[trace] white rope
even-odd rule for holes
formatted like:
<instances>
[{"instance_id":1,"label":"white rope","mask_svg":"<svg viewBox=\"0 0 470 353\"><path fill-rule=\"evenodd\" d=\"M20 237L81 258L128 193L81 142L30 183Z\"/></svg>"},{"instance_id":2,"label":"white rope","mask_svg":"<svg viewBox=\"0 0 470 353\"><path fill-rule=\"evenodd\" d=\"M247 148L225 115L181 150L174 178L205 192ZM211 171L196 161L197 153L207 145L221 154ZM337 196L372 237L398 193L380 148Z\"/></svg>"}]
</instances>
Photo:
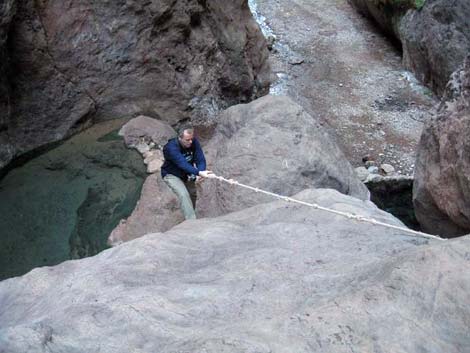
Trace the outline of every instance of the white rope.
<instances>
[{"instance_id":1,"label":"white rope","mask_svg":"<svg viewBox=\"0 0 470 353\"><path fill-rule=\"evenodd\" d=\"M215 179L231 184L239 186L253 191L257 193L261 193L283 200L287 202L292 202L316 209L342 216L362 222L364 222L389 228L405 232L412 235L416 237L421 237L443 241L446 240L438 236L432 235L402 227L389 224L359 215L354 214L335 210L321 206L317 204L310 203L298 200L290 197L284 196L277 194L244 184L232 179L227 179L221 176L218 176L214 174L209 177Z\"/></svg>"}]
</instances>

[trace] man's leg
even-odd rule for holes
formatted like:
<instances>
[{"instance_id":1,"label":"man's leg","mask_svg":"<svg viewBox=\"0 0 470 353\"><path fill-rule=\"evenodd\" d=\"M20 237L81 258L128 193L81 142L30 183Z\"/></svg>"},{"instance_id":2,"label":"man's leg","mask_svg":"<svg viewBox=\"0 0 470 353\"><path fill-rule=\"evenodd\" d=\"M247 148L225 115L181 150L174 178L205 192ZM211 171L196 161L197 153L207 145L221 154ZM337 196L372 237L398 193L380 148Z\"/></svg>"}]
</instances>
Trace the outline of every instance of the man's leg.
<instances>
[{"instance_id":1,"label":"man's leg","mask_svg":"<svg viewBox=\"0 0 470 353\"><path fill-rule=\"evenodd\" d=\"M194 208L192 203L190 195L186 187L184 182L179 178L171 174L167 174L163 179L170 188L177 196L180 202L180 206L183 213L185 219L196 219Z\"/></svg>"},{"instance_id":2,"label":"man's leg","mask_svg":"<svg viewBox=\"0 0 470 353\"><path fill-rule=\"evenodd\" d=\"M191 199L194 210L196 208L197 190L195 181L189 181L185 183L187 189Z\"/></svg>"}]
</instances>

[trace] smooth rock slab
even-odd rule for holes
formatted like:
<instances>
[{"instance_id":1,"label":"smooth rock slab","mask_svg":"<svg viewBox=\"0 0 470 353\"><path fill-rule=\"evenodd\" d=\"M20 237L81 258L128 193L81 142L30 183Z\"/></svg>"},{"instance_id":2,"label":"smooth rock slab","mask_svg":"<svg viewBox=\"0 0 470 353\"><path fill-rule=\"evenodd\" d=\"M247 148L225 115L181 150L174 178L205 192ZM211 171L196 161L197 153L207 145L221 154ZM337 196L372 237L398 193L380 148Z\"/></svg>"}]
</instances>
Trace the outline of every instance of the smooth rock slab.
<instances>
[{"instance_id":1,"label":"smooth rock slab","mask_svg":"<svg viewBox=\"0 0 470 353\"><path fill-rule=\"evenodd\" d=\"M80 261L70 261L54 267L36 269L22 277L0 282L0 350L7 352L114 352L244 352L304 353L319 352L440 352L453 353L469 351L470 285L469 237L443 242L428 241L410 237L399 231L371 226L305 207L276 201L214 219L187 221L167 232L149 235ZM295 197L340 210L358 213L398 225L398 221L369 202L343 195L331 190L309 190Z\"/></svg>"}]
</instances>

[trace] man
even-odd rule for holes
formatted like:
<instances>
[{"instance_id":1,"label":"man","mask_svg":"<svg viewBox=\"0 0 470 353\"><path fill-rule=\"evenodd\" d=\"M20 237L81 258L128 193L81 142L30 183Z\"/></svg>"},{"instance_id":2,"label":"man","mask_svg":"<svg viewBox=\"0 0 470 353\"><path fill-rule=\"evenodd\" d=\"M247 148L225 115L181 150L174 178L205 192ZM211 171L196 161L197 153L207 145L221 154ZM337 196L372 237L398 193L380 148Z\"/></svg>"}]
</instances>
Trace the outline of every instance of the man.
<instances>
[{"instance_id":1,"label":"man","mask_svg":"<svg viewBox=\"0 0 470 353\"><path fill-rule=\"evenodd\" d=\"M179 129L177 137L169 140L163 149L163 154L165 160L161 168L161 174L164 181L177 196L185 219L196 219L195 208L197 192L195 182L198 177L204 177L209 178L214 175L211 171L207 171L205 158L199 142L194 136L194 128L187 126Z\"/></svg>"}]
</instances>

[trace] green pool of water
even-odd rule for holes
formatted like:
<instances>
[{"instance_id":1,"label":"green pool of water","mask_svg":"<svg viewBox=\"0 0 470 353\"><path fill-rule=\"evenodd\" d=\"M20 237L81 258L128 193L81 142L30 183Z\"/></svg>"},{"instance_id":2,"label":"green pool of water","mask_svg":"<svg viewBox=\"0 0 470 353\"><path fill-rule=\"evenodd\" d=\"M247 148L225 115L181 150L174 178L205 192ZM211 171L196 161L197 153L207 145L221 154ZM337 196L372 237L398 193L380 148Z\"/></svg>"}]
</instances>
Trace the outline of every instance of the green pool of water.
<instances>
[{"instance_id":1,"label":"green pool of water","mask_svg":"<svg viewBox=\"0 0 470 353\"><path fill-rule=\"evenodd\" d=\"M75 136L58 147L9 172L0 182L0 280L23 274L36 267L57 264L66 260L94 255L106 248L107 237L122 218L128 217L134 208L139 197L145 177L145 167L140 156L134 151L126 148L123 141L116 133L125 120L114 120L97 125Z\"/></svg>"}]
</instances>

